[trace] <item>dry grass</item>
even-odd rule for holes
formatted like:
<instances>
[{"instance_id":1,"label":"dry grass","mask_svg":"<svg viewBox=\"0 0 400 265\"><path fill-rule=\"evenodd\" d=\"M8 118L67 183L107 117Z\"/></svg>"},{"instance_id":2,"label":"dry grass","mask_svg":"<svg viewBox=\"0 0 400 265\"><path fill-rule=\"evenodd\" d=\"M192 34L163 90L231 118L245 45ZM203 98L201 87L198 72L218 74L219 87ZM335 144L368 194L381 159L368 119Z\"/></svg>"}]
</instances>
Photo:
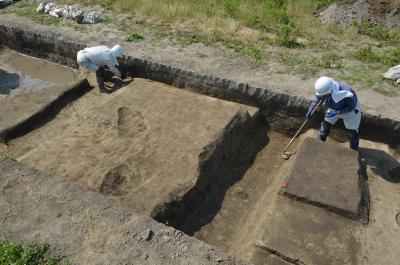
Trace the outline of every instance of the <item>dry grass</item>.
<instances>
[{"instance_id":1,"label":"dry grass","mask_svg":"<svg viewBox=\"0 0 400 265\"><path fill-rule=\"evenodd\" d=\"M367 71L367 77L374 77L370 83L369 87L381 81L381 73L387 66L398 62L400 33L386 28L380 25L373 27L355 24L351 27L341 27L336 25L321 23L316 16L323 8L330 4L342 0L204 0L200 1L186 0L56 0L60 4L100 5L109 11L105 12L106 23L110 23L126 33L127 39L134 41L141 37L157 40L168 39L184 45L202 42L207 45L221 45L234 51L238 54L247 57L255 66L274 60L284 64L291 72L303 74L306 78L317 75L324 71L331 71L333 76L336 72L352 73L351 76L362 76L353 71L354 66L349 61L361 62L375 65ZM34 13L35 8L21 2L9 9L11 12L30 17L35 20L45 24L55 23L52 18L43 18ZM341 62L340 69L330 67L329 59L333 53L337 58L349 58ZM136 21L140 21L140 27L131 26ZM286 56L275 56L278 51ZM373 49L366 49L370 44Z\"/></svg>"},{"instance_id":2,"label":"dry grass","mask_svg":"<svg viewBox=\"0 0 400 265\"><path fill-rule=\"evenodd\" d=\"M336 0L234 0L205 0L201 1L185 0L98 0L67 0L66 3L79 3L89 5L94 5L98 4L118 12L131 13L135 18L158 23L167 23L171 25L184 25L196 31L209 41L213 41L239 39L245 42L252 42L266 39L266 33L275 33L279 34L281 27L290 24L290 34L296 37L306 37L313 44L318 43L331 34L328 29L320 24L314 15L319 9Z\"/></svg>"}]
</instances>

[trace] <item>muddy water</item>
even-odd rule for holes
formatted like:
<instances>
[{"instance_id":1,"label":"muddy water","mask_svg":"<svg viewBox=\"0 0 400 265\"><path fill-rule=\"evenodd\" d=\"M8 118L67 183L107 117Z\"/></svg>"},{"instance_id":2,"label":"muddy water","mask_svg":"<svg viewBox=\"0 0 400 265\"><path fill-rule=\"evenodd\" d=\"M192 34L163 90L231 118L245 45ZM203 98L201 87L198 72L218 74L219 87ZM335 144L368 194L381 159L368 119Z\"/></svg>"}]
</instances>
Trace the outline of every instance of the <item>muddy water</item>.
<instances>
[{"instance_id":1,"label":"muddy water","mask_svg":"<svg viewBox=\"0 0 400 265\"><path fill-rule=\"evenodd\" d=\"M74 78L75 72L68 68L43 60L23 55L13 51L3 50L0 53L0 94L6 95L18 92L30 92L56 86L64 86L71 82Z\"/></svg>"}]
</instances>

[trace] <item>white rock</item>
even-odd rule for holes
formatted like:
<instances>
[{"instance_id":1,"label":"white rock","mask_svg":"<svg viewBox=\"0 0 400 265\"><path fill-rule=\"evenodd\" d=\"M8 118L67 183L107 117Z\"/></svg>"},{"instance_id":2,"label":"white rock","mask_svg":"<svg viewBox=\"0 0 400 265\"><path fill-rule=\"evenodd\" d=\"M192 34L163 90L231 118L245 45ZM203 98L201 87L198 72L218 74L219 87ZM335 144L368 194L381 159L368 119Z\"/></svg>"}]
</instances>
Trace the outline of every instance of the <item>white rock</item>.
<instances>
[{"instance_id":1,"label":"white rock","mask_svg":"<svg viewBox=\"0 0 400 265\"><path fill-rule=\"evenodd\" d=\"M384 77L389 79L396 80L400 79L400 65L396 65L398 66L395 66L391 68L383 75Z\"/></svg>"}]
</instances>

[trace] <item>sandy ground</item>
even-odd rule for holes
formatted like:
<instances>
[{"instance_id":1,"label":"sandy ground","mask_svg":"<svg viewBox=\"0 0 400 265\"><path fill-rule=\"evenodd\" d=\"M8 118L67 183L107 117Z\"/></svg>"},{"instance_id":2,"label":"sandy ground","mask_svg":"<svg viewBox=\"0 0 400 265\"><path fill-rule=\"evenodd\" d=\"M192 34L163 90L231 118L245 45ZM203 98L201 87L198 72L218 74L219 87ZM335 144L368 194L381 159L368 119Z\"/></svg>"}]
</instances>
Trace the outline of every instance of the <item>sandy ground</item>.
<instances>
[{"instance_id":1,"label":"sandy ground","mask_svg":"<svg viewBox=\"0 0 400 265\"><path fill-rule=\"evenodd\" d=\"M236 258L228 257L214 247L157 222L148 217L139 215L133 210L123 206L99 194L88 190L78 185L63 181L59 178L46 175L11 160L0 161L0 238L13 242L29 244L50 244L52 256L65 257L69 264L80 265L95 264L102 265L117 264L134 265L138 264L149 265L159 264L172 265L185 265L189 264L208 265L245 265Z\"/></svg>"},{"instance_id":2,"label":"sandy ground","mask_svg":"<svg viewBox=\"0 0 400 265\"><path fill-rule=\"evenodd\" d=\"M118 42L124 45L127 55L150 60L190 70L199 73L226 78L264 88L287 93L291 95L302 96L310 99L314 98L313 91L314 83L316 78L304 79L302 75L296 75L282 72L282 65L276 62L271 62L255 67L248 59L238 56L232 56L232 52L218 45L210 46L199 43L184 45L172 41L167 38L159 39L150 36L141 42L135 43L125 42L126 34L118 29L118 25L109 24L83 25L73 27L60 25L56 26L48 26L37 24L28 19L12 15L2 14L0 18L0 24L9 24L36 32L50 33L55 37L60 37L85 43L89 46L104 44L111 46ZM359 96L363 110L373 114L379 115L397 120L400 109L398 96L386 96L371 89L367 89L360 84L353 87ZM133 33L140 28L140 24L130 24ZM388 69L382 69L383 74Z\"/></svg>"},{"instance_id":3,"label":"sandy ground","mask_svg":"<svg viewBox=\"0 0 400 265\"><path fill-rule=\"evenodd\" d=\"M82 184L91 189L113 197L132 207L140 213L148 215L161 203L168 201L177 194L186 190L196 181L199 160L198 158L204 147L213 141L239 110L248 111L253 114L255 109L247 106L199 95L162 84L141 79L135 79L131 84L111 94L99 94L97 90L93 90L63 110L53 121L30 133L9 143L8 153L19 161L49 174Z\"/></svg>"}]
</instances>

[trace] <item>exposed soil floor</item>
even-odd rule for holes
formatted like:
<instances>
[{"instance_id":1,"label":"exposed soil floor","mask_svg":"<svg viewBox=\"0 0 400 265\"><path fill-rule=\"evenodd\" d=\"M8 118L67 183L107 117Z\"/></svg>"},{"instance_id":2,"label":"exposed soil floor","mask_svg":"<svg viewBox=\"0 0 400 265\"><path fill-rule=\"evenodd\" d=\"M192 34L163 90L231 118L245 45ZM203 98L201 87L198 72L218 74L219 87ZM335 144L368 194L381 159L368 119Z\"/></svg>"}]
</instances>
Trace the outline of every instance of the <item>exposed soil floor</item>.
<instances>
[{"instance_id":1,"label":"exposed soil floor","mask_svg":"<svg viewBox=\"0 0 400 265\"><path fill-rule=\"evenodd\" d=\"M199 95L167 86L162 84L141 79L135 79L131 84L111 94L100 94L95 90L88 93L61 112L54 120L42 127L24 136L9 142L8 153L19 161L38 169L48 174L61 177L71 181L78 182L91 189L114 197L143 214L150 215L161 203L170 201L172 197L187 190L196 181L199 159L204 147L210 144L240 110L254 114L257 109L250 107Z\"/></svg>"},{"instance_id":2,"label":"exposed soil floor","mask_svg":"<svg viewBox=\"0 0 400 265\"><path fill-rule=\"evenodd\" d=\"M281 256L291 263L310 264L395 264L400 256L400 250L394 246L399 241L400 237L394 236L400 232L399 228L396 224L396 214L399 210L398 200L400 195L400 175L389 173L399 168L400 164L387 145L362 140L360 151L361 170L365 170L368 180L370 199L370 220L368 224L364 224L314 206L276 195L281 188L288 165L275 177L282 180L275 182L275 186L270 188L273 192L265 195L264 199L258 202L258 210L257 217L258 226L253 233L253 245L248 249L248 253L252 253L251 260L256 264L268 264L271 260L271 253ZM302 137L315 136L316 132L312 130ZM329 140L330 144L341 145L348 149L347 144L340 144Z\"/></svg>"},{"instance_id":3,"label":"exposed soil floor","mask_svg":"<svg viewBox=\"0 0 400 265\"><path fill-rule=\"evenodd\" d=\"M69 90L70 85L78 80L78 75L76 71L72 69L46 61L20 54L16 52L4 49L0 51L0 111L2 114L0 117L0 134L27 119L44 108Z\"/></svg>"}]
</instances>

